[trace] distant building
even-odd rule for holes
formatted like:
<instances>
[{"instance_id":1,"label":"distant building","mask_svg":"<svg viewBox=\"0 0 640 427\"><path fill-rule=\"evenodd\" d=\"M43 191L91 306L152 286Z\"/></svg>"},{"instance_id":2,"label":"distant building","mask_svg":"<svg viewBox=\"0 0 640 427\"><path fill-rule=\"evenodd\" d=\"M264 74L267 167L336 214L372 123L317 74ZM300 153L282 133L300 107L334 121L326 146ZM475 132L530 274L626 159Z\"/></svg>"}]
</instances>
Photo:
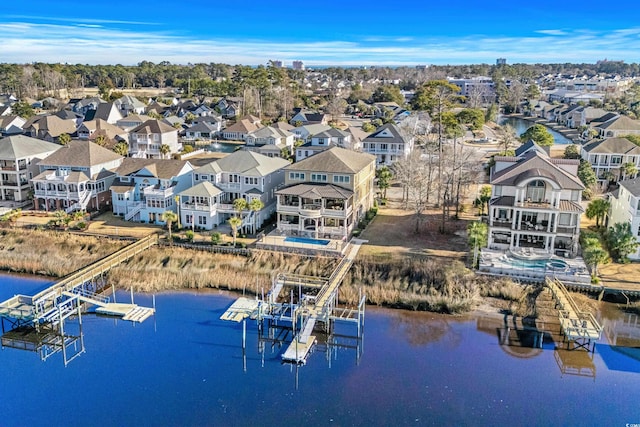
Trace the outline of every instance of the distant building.
<instances>
[{"instance_id":1,"label":"distant building","mask_svg":"<svg viewBox=\"0 0 640 427\"><path fill-rule=\"evenodd\" d=\"M283 66L283 61L279 60L271 60L270 62L272 66L278 68L282 68Z\"/></svg>"},{"instance_id":2,"label":"distant building","mask_svg":"<svg viewBox=\"0 0 640 427\"><path fill-rule=\"evenodd\" d=\"M292 62L292 68L295 70L304 70L305 68L303 61L298 60Z\"/></svg>"},{"instance_id":3,"label":"distant building","mask_svg":"<svg viewBox=\"0 0 640 427\"><path fill-rule=\"evenodd\" d=\"M496 65L506 65L506 58L497 58L496 63Z\"/></svg>"}]
</instances>

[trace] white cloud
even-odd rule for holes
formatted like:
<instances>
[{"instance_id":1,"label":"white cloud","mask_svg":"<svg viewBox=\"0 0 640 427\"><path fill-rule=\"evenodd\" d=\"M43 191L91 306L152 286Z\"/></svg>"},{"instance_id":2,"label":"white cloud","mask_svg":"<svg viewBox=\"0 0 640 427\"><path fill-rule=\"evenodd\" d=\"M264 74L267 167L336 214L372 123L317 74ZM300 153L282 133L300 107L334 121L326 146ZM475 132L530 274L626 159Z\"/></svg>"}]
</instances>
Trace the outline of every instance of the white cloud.
<instances>
[{"instance_id":1,"label":"white cloud","mask_svg":"<svg viewBox=\"0 0 640 427\"><path fill-rule=\"evenodd\" d=\"M199 39L181 36L165 31L134 31L101 26L97 20L93 23L71 20L72 25L13 22L0 23L0 32L3 36L3 62L23 63L38 61L51 62L101 64L135 64L144 60L156 62L167 61L175 63L219 62L233 64L264 64L270 59L278 58L288 62L299 58L309 65L401 65L449 63L453 64L492 63L499 57L505 57L510 63L523 62L594 62L601 58L622 59L628 62L640 62L640 29L622 29L606 33L577 29L557 38L557 30L542 30L528 37L490 37L479 35L456 38L439 37L422 39L399 37L367 37L361 41L276 42L267 40Z\"/></svg>"},{"instance_id":2,"label":"white cloud","mask_svg":"<svg viewBox=\"0 0 640 427\"><path fill-rule=\"evenodd\" d=\"M568 33L563 30L555 29L549 29L547 30L539 30L535 32L538 33L547 35L558 36L560 36L567 35Z\"/></svg>"}]
</instances>

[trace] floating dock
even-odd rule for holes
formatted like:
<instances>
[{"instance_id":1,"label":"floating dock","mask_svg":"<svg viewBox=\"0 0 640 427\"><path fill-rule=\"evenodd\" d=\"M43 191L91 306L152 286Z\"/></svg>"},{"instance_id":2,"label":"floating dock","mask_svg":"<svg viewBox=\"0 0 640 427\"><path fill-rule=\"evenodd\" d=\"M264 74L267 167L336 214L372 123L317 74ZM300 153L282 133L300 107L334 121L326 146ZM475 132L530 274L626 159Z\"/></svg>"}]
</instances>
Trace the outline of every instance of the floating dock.
<instances>
[{"instance_id":1,"label":"floating dock","mask_svg":"<svg viewBox=\"0 0 640 427\"><path fill-rule=\"evenodd\" d=\"M230 306L220 318L221 320L239 322L247 318L255 319L257 315L259 307L259 301L255 299L251 299L243 297L240 297Z\"/></svg>"}]
</instances>

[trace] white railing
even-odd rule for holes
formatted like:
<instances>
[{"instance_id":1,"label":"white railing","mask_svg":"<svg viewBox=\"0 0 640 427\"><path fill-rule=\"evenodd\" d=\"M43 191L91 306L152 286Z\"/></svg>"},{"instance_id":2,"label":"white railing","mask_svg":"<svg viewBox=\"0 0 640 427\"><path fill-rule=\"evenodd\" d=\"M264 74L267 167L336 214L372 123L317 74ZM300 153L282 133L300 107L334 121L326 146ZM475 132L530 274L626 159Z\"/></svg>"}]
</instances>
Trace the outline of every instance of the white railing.
<instances>
[{"instance_id":1,"label":"white railing","mask_svg":"<svg viewBox=\"0 0 640 427\"><path fill-rule=\"evenodd\" d=\"M132 208L134 209L129 210L125 216L125 220L128 221L130 220L138 213L143 209L145 205L144 202L139 202Z\"/></svg>"},{"instance_id":2,"label":"white railing","mask_svg":"<svg viewBox=\"0 0 640 427\"><path fill-rule=\"evenodd\" d=\"M146 197L151 196L161 197L166 198L171 197L174 193L173 189L175 188L171 187L164 189L157 189L153 187L144 187L143 192Z\"/></svg>"}]
</instances>

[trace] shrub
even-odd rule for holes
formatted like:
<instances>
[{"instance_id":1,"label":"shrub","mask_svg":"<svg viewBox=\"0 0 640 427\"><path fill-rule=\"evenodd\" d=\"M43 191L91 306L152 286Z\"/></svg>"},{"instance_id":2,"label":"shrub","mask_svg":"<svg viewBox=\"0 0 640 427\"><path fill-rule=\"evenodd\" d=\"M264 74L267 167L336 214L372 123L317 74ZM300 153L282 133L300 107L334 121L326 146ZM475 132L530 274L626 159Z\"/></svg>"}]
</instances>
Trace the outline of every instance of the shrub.
<instances>
[{"instance_id":1,"label":"shrub","mask_svg":"<svg viewBox=\"0 0 640 427\"><path fill-rule=\"evenodd\" d=\"M192 242L194 241L195 233L191 230L187 230L185 233L185 238L188 240L186 241Z\"/></svg>"},{"instance_id":2,"label":"shrub","mask_svg":"<svg viewBox=\"0 0 640 427\"><path fill-rule=\"evenodd\" d=\"M222 240L222 236L220 232L214 232L212 233L211 234L211 242L215 245L220 244L220 243Z\"/></svg>"},{"instance_id":3,"label":"shrub","mask_svg":"<svg viewBox=\"0 0 640 427\"><path fill-rule=\"evenodd\" d=\"M81 221L76 224L76 228L79 230L85 230L87 227L87 223L83 221Z\"/></svg>"}]
</instances>

